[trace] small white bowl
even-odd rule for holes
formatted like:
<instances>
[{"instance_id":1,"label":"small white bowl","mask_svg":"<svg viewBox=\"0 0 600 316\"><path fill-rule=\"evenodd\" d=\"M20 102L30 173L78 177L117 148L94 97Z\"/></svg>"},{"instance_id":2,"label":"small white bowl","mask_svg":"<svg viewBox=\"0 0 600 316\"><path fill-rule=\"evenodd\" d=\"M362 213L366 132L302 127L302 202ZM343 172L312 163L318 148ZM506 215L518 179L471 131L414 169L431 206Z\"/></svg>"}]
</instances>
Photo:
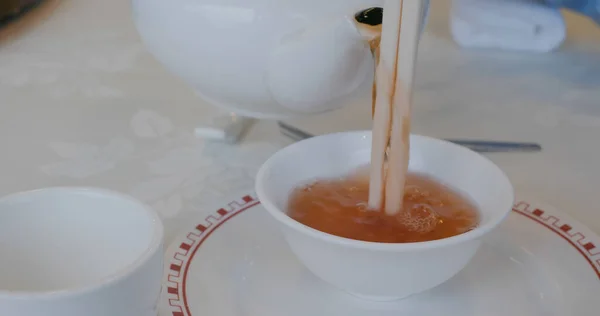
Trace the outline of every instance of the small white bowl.
<instances>
[{"instance_id":1,"label":"small white bowl","mask_svg":"<svg viewBox=\"0 0 600 316\"><path fill-rule=\"evenodd\" d=\"M370 161L371 131L358 131L332 134L311 138L291 145L274 154L259 170L256 181L256 192L262 204L280 225L286 239L294 253L307 268L323 280L354 295L371 300L395 300L430 289L448 280L464 268L480 246L480 238L498 226L511 210L514 198L512 185L506 175L490 160L468 149L442 140L411 134L410 161L409 171L431 175L448 186L467 195L477 206L481 214L479 226L467 233L444 239L425 242L396 244L359 241L336 236L313 229L294 220L285 213L290 192L299 185L318 179L329 178L346 175L361 166L367 165Z\"/></svg>"},{"instance_id":2,"label":"small white bowl","mask_svg":"<svg viewBox=\"0 0 600 316\"><path fill-rule=\"evenodd\" d=\"M14 194L0 199L0 315L39 316L59 315L64 316L157 316L156 305L160 293L163 262L163 226L157 214L136 200L121 194L100 189L82 188L49 188Z\"/></svg>"}]
</instances>

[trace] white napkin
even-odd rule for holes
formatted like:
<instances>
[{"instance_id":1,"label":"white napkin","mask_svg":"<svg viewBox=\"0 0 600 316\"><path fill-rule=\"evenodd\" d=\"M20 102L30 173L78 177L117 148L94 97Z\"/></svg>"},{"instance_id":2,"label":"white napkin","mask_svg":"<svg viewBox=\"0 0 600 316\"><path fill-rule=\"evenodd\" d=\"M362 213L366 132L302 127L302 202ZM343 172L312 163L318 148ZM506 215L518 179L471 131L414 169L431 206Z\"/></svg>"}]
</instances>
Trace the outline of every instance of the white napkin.
<instances>
[{"instance_id":1,"label":"white napkin","mask_svg":"<svg viewBox=\"0 0 600 316\"><path fill-rule=\"evenodd\" d=\"M450 22L451 32L454 39L460 46L468 48L484 48L538 52L548 52L560 47L566 36L566 30L563 18L559 10L544 5L538 0L453 0Z\"/></svg>"},{"instance_id":2,"label":"white napkin","mask_svg":"<svg viewBox=\"0 0 600 316\"><path fill-rule=\"evenodd\" d=\"M254 119L237 115L233 113L226 115L213 117L200 123L198 127L195 128L194 133L196 137L219 142L232 143L236 143L243 135L249 127L250 125L254 123Z\"/></svg>"}]
</instances>

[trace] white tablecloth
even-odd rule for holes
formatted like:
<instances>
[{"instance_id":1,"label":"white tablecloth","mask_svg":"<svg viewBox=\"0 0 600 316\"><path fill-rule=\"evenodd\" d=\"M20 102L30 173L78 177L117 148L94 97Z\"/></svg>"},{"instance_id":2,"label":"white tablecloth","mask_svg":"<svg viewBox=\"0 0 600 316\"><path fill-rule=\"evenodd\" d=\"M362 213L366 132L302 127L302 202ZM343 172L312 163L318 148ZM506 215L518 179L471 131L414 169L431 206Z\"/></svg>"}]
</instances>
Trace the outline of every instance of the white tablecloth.
<instances>
[{"instance_id":1,"label":"white tablecloth","mask_svg":"<svg viewBox=\"0 0 600 316\"><path fill-rule=\"evenodd\" d=\"M47 186L67 185L107 187L134 195L153 206L165 219L168 240L176 233L178 225L198 210L219 202L221 198L242 190L252 190L254 172L268 156L288 142L271 122L259 122L240 145L211 144L193 136L193 127L217 112L195 96L191 89L165 70L145 51L130 20L128 2L115 0L48 0L46 4L11 27L0 31L0 172L0 194ZM534 154L495 154L490 156L508 172L520 196L532 197L562 209L600 234L600 211L597 201L600 172L600 79L600 30L581 18L569 16L569 41L561 51L546 55L529 55L494 52L463 52L454 45L447 32L447 1L436 1L432 17L422 42L418 74L414 129L418 133L443 137L454 137L533 141L541 143L545 151ZM314 132L367 127L369 106L355 106L298 123ZM351 115L342 121L340 115Z\"/></svg>"}]
</instances>

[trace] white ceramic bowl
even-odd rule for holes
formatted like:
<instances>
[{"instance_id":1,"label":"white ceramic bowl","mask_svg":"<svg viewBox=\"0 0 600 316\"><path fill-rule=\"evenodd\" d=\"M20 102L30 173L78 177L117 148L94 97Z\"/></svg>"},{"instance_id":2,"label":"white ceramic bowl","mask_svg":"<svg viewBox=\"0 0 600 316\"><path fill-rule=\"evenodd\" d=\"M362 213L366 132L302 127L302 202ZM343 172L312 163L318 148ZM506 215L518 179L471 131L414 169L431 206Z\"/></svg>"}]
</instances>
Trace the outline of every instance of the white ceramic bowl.
<instances>
[{"instance_id":1,"label":"white ceramic bowl","mask_svg":"<svg viewBox=\"0 0 600 316\"><path fill-rule=\"evenodd\" d=\"M84 188L49 188L14 194L0 199L0 315L37 316L59 315L64 316L157 316L156 303L160 293L163 261L163 226L156 214L141 203L127 196L105 190Z\"/></svg>"},{"instance_id":2,"label":"white ceramic bowl","mask_svg":"<svg viewBox=\"0 0 600 316\"><path fill-rule=\"evenodd\" d=\"M370 161L371 132L358 131L319 136L293 144L279 151L266 161L259 171L256 180L256 190L261 203L279 224L293 252L308 269L325 281L357 296L373 300L390 300L403 298L432 288L448 280L464 268L477 251L481 238L495 228L508 215L513 203L513 189L506 175L490 160L472 151L445 141L422 136L411 135L410 171L431 175L445 184L469 196L481 212L481 221L477 228L469 232L445 239L415 243L391 244L360 241L340 237L317 231L294 220L285 213L288 197L291 190L314 179L335 177L347 174Z\"/></svg>"}]
</instances>

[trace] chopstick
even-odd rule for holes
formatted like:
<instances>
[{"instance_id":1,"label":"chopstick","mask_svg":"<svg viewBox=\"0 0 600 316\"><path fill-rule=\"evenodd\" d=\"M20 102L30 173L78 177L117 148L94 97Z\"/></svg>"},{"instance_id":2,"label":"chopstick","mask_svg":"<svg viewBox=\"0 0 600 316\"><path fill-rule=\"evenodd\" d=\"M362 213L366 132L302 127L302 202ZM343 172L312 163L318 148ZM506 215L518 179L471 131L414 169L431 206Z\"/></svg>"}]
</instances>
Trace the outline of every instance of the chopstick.
<instances>
[{"instance_id":1,"label":"chopstick","mask_svg":"<svg viewBox=\"0 0 600 316\"><path fill-rule=\"evenodd\" d=\"M482 153L515 152L538 152L542 150L541 144L529 142L509 142L501 141L479 140L453 139L445 139L445 140L468 148L474 151ZM282 122L278 122L278 125L282 134L295 141L298 141L314 137L314 135L286 123Z\"/></svg>"},{"instance_id":2,"label":"chopstick","mask_svg":"<svg viewBox=\"0 0 600 316\"><path fill-rule=\"evenodd\" d=\"M370 166L368 208L378 210L384 209L386 187L388 180L389 168L386 168L386 164L391 158L389 154L394 147L392 141L398 142L398 137L392 137L393 132L398 132L398 124L403 121L397 116L406 115L406 111L394 109L394 101L397 94L404 98L401 92L397 93L401 89L402 83L397 84L401 79L398 70L399 47L403 9L404 5L403 0L385 0L384 5L382 29L379 50L379 61L376 67L376 76L375 80L376 90L375 107L373 117L372 144ZM400 159L396 148L393 158ZM396 123L396 129L393 128Z\"/></svg>"},{"instance_id":3,"label":"chopstick","mask_svg":"<svg viewBox=\"0 0 600 316\"><path fill-rule=\"evenodd\" d=\"M371 175L369 191L374 193L372 202L370 194L369 207L379 209L379 200L375 191L382 188L384 199L384 209L386 214L395 215L401 211L403 202L403 195L398 193L404 190L409 161L410 123L412 104L413 85L419 40L419 34L424 3L423 0L385 0L380 49L380 66L377 71L390 72L394 75L385 77L389 81L377 86L378 98L380 88L391 87L391 93L386 103L391 109L391 130L387 163L384 186L380 188L378 179L372 177L377 174L379 167L372 163L371 167L373 171ZM374 120L374 130L383 122ZM386 55L395 53L394 59L387 60ZM378 148L374 146L372 150L378 154ZM380 105L377 101L376 106L376 114ZM388 97L387 93L381 97ZM391 9L391 14L386 14Z\"/></svg>"}]
</instances>

